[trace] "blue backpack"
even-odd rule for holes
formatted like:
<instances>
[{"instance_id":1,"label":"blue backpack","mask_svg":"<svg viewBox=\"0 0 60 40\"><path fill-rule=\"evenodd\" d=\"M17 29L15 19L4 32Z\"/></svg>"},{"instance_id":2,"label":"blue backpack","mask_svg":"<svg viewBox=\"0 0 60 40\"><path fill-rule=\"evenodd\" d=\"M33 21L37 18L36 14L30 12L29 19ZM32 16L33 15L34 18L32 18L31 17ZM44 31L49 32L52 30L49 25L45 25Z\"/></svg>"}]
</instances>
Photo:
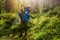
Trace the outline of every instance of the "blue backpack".
<instances>
[{"instance_id":1,"label":"blue backpack","mask_svg":"<svg viewBox=\"0 0 60 40\"><path fill-rule=\"evenodd\" d=\"M29 9L25 9L25 14L23 16L22 13L19 13L19 17L20 17L22 21L27 22L28 22L30 15L30 10Z\"/></svg>"}]
</instances>

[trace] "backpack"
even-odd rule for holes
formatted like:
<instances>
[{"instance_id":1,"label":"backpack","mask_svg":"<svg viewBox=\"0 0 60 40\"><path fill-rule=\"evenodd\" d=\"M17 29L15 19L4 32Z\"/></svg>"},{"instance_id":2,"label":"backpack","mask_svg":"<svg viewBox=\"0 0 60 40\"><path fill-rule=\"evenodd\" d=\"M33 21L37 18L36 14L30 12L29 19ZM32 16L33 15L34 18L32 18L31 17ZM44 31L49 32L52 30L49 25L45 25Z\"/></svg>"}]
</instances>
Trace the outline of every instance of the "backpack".
<instances>
[{"instance_id":1,"label":"backpack","mask_svg":"<svg viewBox=\"0 0 60 40\"><path fill-rule=\"evenodd\" d=\"M19 13L19 17L21 18L21 21L28 22L30 15L29 9L25 9L25 13L23 14L24 13Z\"/></svg>"}]
</instances>

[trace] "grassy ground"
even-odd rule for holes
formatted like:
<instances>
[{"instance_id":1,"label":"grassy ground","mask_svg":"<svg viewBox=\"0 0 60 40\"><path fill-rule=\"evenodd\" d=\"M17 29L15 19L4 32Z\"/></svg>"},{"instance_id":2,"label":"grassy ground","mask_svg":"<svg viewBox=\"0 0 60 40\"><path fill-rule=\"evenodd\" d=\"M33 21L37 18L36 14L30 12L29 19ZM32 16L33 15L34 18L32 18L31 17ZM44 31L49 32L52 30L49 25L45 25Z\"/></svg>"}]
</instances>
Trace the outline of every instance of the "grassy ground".
<instances>
[{"instance_id":1,"label":"grassy ground","mask_svg":"<svg viewBox=\"0 0 60 40\"><path fill-rule=\"evenodd\" d=\"M59 7L54 8L53 10L49 10L48 12L36 13L36 14L32 14L32 16L34 16L35 18L33 19L32 18L29 20L29 23L28 25L30 28L28 29L27 36L26 36L27 40L60 40L60 16L59 16L60 15L60 10ZM20 30L19 27L20 27L20 25L19 22L17 20L15 24L13 24L15 20L17 17L16 17L17 16L17 13L5 13L0 15L1 20L0 20L0 40L24 40L24 37L21 38L19 38L19 31ZM24 33L23 33L24 34ZM14 36L13 36L14 35ZM13 36L13 37L12 36Z\"/></svg>"}]
</instances>

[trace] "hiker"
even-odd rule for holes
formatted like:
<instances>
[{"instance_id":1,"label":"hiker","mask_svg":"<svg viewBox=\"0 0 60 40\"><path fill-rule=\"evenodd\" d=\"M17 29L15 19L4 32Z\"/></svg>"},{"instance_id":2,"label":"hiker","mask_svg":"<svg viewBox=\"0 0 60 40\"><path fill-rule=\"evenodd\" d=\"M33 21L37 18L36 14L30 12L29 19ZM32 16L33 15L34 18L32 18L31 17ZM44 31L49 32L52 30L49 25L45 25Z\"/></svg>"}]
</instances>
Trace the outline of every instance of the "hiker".
<instances>
[{"instance_id":1,"label":"hiker","mask_svg":"<svg viewBox=\"0 0 60 40\"><path fill-rule=\"evenodd\" d=\"M24 36L28 35L27 34L28 27L28 23L30 15L30 12L29 7L24 7L24 6L23 4L20 12L19 15L20 19L21 17L21 22L20 33L20 37L21 37L24 30L25 34Z\"/></svg>"}]
</instances>

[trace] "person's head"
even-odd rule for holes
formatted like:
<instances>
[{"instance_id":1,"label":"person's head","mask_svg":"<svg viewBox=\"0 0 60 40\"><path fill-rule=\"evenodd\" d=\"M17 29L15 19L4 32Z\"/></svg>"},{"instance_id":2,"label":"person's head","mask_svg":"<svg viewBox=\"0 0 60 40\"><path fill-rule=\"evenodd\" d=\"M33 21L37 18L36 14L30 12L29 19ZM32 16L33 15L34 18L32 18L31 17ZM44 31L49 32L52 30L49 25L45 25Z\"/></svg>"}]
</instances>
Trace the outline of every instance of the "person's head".
<instances>
[{"instance_id":1,"label":"person's head","mask_svg":"<svg viewBox=\"0 0 60 40\"><path fill-rule=\"evenodd\" d=\"M21 13L24 13L24 5L21 5Z\"/></svg>"},{"instance_id":2,"label":"person's head","mask_svg":"<svg viewBox=\"0 0 60 40\"><path fill-rule=\"evenodd\" d=\"M21 5L21 10L24 10L24 5Z\"/></svg>"}]
</instances>

